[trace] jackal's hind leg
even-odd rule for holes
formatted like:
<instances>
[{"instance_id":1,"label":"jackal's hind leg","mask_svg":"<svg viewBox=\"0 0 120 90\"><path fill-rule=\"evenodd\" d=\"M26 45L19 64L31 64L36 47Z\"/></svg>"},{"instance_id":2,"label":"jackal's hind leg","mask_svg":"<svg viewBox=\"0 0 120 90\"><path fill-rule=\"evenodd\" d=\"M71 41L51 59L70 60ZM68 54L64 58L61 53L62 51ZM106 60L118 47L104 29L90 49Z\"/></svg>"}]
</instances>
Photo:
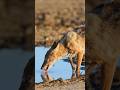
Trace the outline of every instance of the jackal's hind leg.
<instances>
[{"instance_id":1,"label":"jackal's hind leg","mask_svg":"<svg viewBox=\"0 0 120 90\"><path fill-rule=\"evenodd\" d=\"M83 53L79 52L77 55L77 64L76 73L77 77L80 77L80 68L82 61L83 57Z\"/></svg>"}]
</instances>

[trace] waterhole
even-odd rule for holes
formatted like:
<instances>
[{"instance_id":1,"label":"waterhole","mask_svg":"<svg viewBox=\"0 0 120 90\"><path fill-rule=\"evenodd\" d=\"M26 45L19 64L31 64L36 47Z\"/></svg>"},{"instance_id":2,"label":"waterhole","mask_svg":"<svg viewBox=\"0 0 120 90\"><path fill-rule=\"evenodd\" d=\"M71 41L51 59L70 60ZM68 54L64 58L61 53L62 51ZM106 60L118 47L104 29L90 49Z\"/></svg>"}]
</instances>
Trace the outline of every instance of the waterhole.
<instances>
[{"instance_id":1,"label":"waterhole","mask_svg":"<svg viewBox=\"0 0 120 90\"><path fill-rule=\"evenodd\" d=\"M53 79L54 80L59 79L57 78L62 78L63 80L68 79L70 79L72 75L72 69L70 63L69 63L64 60L58 60L48 72L49 78ZM35 50L35 83L43 82L43 78L41 77L42 73L41 67L44 61L44 57L46 53L49 49L50 48L42 47L36 47ZM81 66L81 70L80 71L83 76L85 73L85 67L83 66Z\"/></svg>"}]
</instances>

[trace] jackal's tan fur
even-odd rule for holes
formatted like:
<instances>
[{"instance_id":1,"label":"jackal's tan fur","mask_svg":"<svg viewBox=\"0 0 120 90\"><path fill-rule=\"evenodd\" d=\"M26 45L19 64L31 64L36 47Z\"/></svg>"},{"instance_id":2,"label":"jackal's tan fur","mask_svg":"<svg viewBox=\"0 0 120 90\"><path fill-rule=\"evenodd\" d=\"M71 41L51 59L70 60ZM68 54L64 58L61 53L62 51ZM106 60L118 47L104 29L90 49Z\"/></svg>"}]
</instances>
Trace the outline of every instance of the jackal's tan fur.
<instances>
[{"instance_id":1,"label":"jackal's tan fur","mask_svg":"<svg viewBox=\"0 0 120 90\"><path fill-rule=\"evenodd\" d=\"M69 60L71 64L73 71L74 73L75 71L78 77L80 73L80 67L83 57L83 56L85 52L85 37L84 35L80 35L78 34L74 31L69 31L71 32L67 32L58 42L54 42L54 43L47 53L46 53L44 62L42 66L42 69L47 70L58 60L63 57L67 55L69 56ZM75 64L73 62L73 57L74 57L77 56L77 63L76 67Z\"/></svg>"}]
</instances>

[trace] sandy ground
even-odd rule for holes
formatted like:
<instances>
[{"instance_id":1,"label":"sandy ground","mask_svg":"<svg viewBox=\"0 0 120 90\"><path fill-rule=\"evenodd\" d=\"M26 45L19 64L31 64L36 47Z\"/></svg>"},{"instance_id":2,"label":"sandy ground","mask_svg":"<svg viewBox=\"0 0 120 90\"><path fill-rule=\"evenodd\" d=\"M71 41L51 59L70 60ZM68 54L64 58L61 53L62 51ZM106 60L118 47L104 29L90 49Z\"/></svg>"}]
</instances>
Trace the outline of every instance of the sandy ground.
<instances>
[{"instance_id":1,"label":"sandy ground","mask_svg":"<svg viewBox=\"0 0 120 90\"><path fill-rule=\"evenodd\" d=\"M85 84L84 80L83 80L80 78L72 80L56 80L49 82L43 83L35 84L35 90L85 90Z\"/></svg>"}]
</instances>

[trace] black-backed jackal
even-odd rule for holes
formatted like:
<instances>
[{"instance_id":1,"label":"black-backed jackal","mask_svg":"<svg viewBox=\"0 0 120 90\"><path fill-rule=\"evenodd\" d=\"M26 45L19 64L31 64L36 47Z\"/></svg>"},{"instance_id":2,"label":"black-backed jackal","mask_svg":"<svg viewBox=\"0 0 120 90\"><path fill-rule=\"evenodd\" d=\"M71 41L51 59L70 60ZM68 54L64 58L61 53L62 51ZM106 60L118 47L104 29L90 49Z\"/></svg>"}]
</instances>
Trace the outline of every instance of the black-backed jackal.
<instances>
[{"instance_id":1,"label":"black-backed jackal","mask_svg":"<svg viewBox=\"0 0 120 90\"><path fill-rule=\"evenodd\" d=\"M66 56L70 57L69 58L69 60L71 64L73 72L74 74L76 71L76 75L79 76L80 74L80 67L83 57L83 56L85 52L85 37L83 27L82 28L82 29L71 31L67 32L59 41L55 42L54 43L50 49L48 51L45 56L45 59L43 64L41 68L42 69L46 71L57 61ZM74 56L75 57L77 57L77 64L75 65L73 61Z\"/></svg>"}]
</instances>

